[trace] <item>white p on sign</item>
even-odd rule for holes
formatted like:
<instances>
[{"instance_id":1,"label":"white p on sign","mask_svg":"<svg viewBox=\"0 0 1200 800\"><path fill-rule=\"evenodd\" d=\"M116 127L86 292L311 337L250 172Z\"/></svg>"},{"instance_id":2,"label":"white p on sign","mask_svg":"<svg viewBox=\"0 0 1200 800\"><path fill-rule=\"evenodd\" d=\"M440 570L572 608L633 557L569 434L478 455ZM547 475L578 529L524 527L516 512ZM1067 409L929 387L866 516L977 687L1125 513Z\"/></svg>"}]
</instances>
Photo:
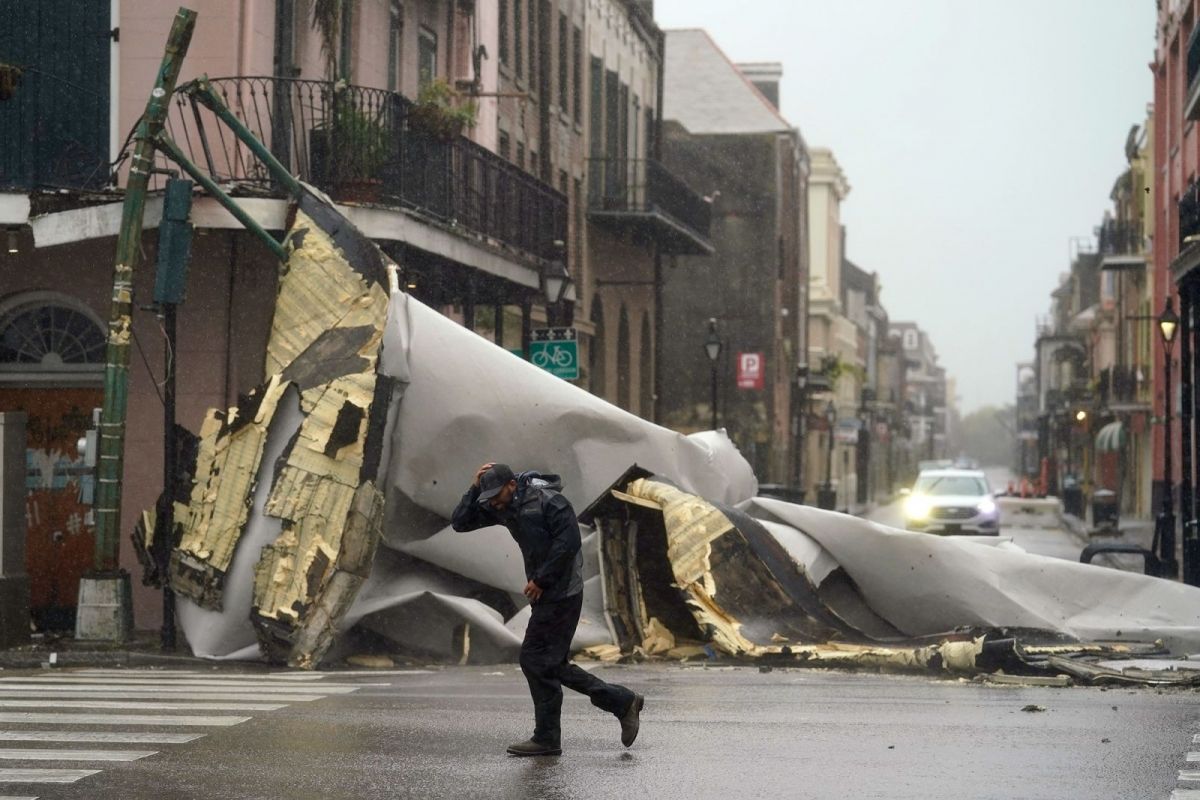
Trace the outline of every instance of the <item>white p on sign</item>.
<instances>
[{"instance_id":1,"label":"white p on sign","mask_svg":"<svg viewBox=\"0 0 1200 800\"><path fill-rule=\"evenodd\" d=\"M737 386L741 389L762 389L764 385L764 360L762 352L739 352L737 362Z\"/></svg>"}]
</instances>

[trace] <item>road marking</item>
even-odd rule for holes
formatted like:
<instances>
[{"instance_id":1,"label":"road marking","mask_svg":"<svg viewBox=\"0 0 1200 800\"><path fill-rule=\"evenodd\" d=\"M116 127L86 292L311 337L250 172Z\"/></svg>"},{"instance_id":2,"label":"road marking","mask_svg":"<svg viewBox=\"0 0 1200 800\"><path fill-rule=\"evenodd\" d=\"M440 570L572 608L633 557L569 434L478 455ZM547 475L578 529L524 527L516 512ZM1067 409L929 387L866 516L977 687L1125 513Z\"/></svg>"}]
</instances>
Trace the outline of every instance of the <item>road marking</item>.
<instances>
[{"instance_id":1,"label":"road marking","mask_svg":"<svg viewBox=\"0 0 1200 800\"><path fill-rule=\"evenodd\" d=\"M0 769L0 783L6 782L19 783L73 783L87 776L98 774L101 770L75 769Z\"/></svg>"},{"instance_id":2,"label":"road marking","mask_svg":"<svg viewBox=\"0 0 1200 800\"><path fill-rule=\"evenodd\" d=\"M1170 800L1200 800L1200 790L1190 789L1175 789L1170 796Z\"/></svg>"},{"instance_id":3,"label":"road marking","mask_svg":"<svg viewBox=\"0 0 1200 800\"><path fill-rule=\"evenodd\" d=\"M232 726L248 721L251 717L232 716L158 715L97 714L69 713L0 712L0 722L15 723L42 723L128 725Z\"/></svg>"},{"instance_id":4,"label":"road marking","mask_svg":"<svg viewBox=\"0 0 1200 800\"><path fill-rule=\"evenodd\" d=\"M100 700L76 700L25 698L21 699L0 699L0 708L61 708L196 711L271 711L287 708L286 704L206 702L188 702Z\"/></svg>"},{"instance_id":5,"label":"road marking","mask_svg":"<svg viewBox=\"0 0 1200 800\"><path fill-rule=\"evenodd\" d=\"M237 686L225 688L217 686L168 686L109 684L26 684L6 683L0 680L0 692L8 694L17 693L49 692L60 693L90 693L127 692L168 695L183 695L192 694L223 697L233 694L251 694L256 697L269 696L273 701L276 697L293 696L298 692L305 692L307 696L320 698L328 695L325 691L305 686L289 687L272 687L258 688ZM351 692L336 691L331 694L347 694Z\"/></svg>"},{"instance_id":6,"label":"road marking","mask_svg":"<svg viewBox=\"0 0 1200 800\"><path fill-rule=\"evenodd\" d=\"M142 677L118 680L107 678L93 678L65 676L57 678L27 677L10 677L0 678L0 686L55 684L65 688L71 685L87 686L92 685L139 685L162 686L161 682L153 678ZM196 680L180 680L171 682L171 686L209 687L249 689L269 691L295 691L295 687L289 688L276 683L265 682L255 683L239 681L235 682L212 679ZM317 690L325 694L350 693L365 687L386 687L392 684L383 683L328 684L322 683Z\"/></svg>"},{"instance_id":7,"label":"road marking","mask_svg":"<svg viewBox=\"0 0 1200 800\"><path fill-rule=\"evenodd\" d=\"M1200 761L1200 752L1193 751L1186 754L1186 761L1191 762L1196 762Z\"/></svg>"},{"instance_id":8,"label":"road marking","mask_svg":"<svg viewBox=\"0 0 1200 800\"><path fill-rule=\"evenodd\" d=\"M275 680L308 682L324 680L327 676L321 673L223 673L212 671L153 670L83 669L77 670L63 671L59 674L67 676L151 676L156 678L179 679L220 678L230 680Z\"/></svg>"},{"instance_id":9,"label":"road marking","mask_svg":"<svg viewBox=\"0 0 1200 800\"><path fill-rule=\"evenodd\" d=\"M78 750L52 749L20 749L0 748L0 759L17 760L64 761L133 761L155 755L157 751Z\"/></svg>"},{"instance_id":10,"label":"road marking","mask_svg":"<svg viewBox=\"0 0 1200 800\"><path fill-rule=\"evenodd\" d=\"M187 743L206 736L202 733L136 732L29 730L0 730L0 741L28 741L49 742L147 744L180 744Z\"/></svg>"},{"instance_id":11,"label":"road marking","mask_svg":"<svg viewBox=\"0 0 1200 800\"><path fill-rule=\"evenodd\" d=\"M1180 770L1178 774L1178 780L1183 781L1200 781L1200 771L1192 770Z\"/></svg>"},{"instance_id":12,"label":"road marking","mask_svg":"<svg viewBox=\"0 0 1200 800\"><path fill-rule=\"evenodd\" d=\"M306 702L321 699L326 695L314 694L292 694L229 692L213 690L194 690L188 687L161 689L151 687L117 688L93 691L90 687L82 690L78 687L69 687L69 698L74 699L157 699L173 701L188 700L220 700L257 702L265 700L274 703ZM44 687L0 687L0 698L11 698L48 697L64 698L64 690Z\"/></svg>"},{"instance_id":13,"label":"road marking","mask_svg":"<svg viewBox=\"0 0 1200 800\"><path fill-rule=\"evenodd\" d=\"M38 796L14 796L0 795L0 800L39 800Z\"/></svg>"}]
</instances>

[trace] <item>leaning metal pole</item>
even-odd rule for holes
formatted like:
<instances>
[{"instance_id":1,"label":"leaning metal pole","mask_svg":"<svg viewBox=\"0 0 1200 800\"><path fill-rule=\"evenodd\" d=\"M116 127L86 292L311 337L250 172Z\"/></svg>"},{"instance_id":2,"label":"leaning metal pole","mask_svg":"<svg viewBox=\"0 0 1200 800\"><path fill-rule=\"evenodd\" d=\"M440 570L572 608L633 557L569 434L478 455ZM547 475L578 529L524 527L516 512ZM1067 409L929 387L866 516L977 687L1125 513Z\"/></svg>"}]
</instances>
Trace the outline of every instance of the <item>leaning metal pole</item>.
<instances>
[{"instance_id":1,"label":"leaning metal pole","mask_svg":"<svg viewBox=\"0 0 1200 800\"><path fill-rule=\"evenodd\" d=\"M99 432L94 573L81 582L76 634L80 638L123 639L128 633L123 621L130 620L128 591L95 583L111 581L128 587L128 577L118 571L120 514L133 302L133 277L141 255L141 236L148 183L155 156L154 138L163 128L172 94L195 26L196 12L181 7L174 19L153 91L135 133L136 142L126 187L122 219L114 261L113 286L106 352L104 401ZM118 605L115 617L112 611L91 613L91 608L112 608L110 588L114 589Z\"/></svg>"}]
</instances>

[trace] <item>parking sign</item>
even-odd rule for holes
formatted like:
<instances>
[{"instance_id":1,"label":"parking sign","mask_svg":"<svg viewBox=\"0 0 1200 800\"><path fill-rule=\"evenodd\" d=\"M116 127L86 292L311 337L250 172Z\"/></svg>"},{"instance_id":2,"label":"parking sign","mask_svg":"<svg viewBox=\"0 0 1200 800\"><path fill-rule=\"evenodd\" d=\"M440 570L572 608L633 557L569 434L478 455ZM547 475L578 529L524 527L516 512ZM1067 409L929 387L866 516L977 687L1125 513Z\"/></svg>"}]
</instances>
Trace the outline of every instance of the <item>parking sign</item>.
<instances>
[{"instance_id":1,"label":"parking sign","mask_svg":"<svg viewBox=\"0 0 1200 800\"><path fill-rule=\"evenodd\" d=\"M739 389L760 390L764 388L764 358L762 352L739 352L737 359L737 385Z\"/></svg>"}]
</instances>

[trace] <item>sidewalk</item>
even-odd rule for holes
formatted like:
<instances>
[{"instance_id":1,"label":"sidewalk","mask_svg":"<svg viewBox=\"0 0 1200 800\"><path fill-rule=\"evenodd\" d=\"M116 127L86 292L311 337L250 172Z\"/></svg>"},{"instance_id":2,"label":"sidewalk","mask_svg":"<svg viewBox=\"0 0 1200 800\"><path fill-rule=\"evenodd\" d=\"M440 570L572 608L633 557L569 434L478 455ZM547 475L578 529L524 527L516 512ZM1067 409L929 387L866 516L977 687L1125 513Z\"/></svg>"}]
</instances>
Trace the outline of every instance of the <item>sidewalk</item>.
<instances>
[{"instance_id":1,"label":"sidewalk","mask_svg":"<svg viewBox=\"0 0 1200 800\"><path fill-rule=\"evenodd\" d=\"M1062 518L1064 527L1084 544L1103 543L1115 543L1130 544L1150 549L1153 543L1155 524L1154 520L1149 518L1121 518L1116 531L1096 529L1089 525L1087 521L1076 516L1063 513ZM1143 559L1139 556L1119 554L1104 554L1096 559L1096 562L1105 563L1116 568L1141 573L1144 568Z\"/></svg>"},{"instance_id":2,"label":"sidewalk","mask_svg":"<svg viewBox=\"0 0 1200 800\"><path fill-rule=\"evenodd\" d=\"M191 656L182 642L175 652L164 652L161 648L159 631L137 631L128 641L119 643L100 641L78 641L68 635L52 635L34 634L32 641L28 644L0 650L0 669L30 669L64 667L196 667L215 668L221 663ZM246 668L246 662L229 662L230 667Z\"/></svg>"}]
</instances>

